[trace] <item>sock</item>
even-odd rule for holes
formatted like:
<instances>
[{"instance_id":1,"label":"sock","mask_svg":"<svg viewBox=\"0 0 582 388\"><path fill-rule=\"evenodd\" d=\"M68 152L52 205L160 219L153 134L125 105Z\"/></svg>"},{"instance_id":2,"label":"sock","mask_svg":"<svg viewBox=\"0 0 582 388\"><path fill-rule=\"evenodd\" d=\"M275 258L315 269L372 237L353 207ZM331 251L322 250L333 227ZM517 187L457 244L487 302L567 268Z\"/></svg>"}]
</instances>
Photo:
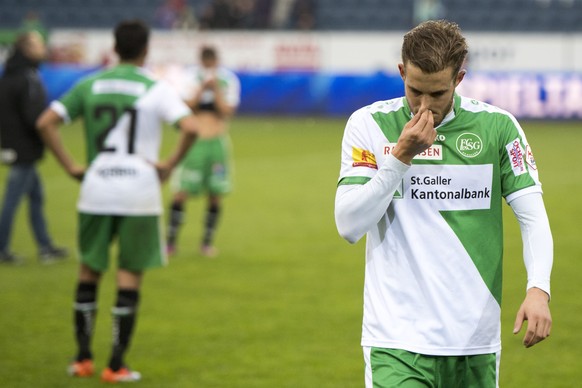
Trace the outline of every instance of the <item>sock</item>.
<instances>
[{"instance_id":1,"label":"sock","mask_svg":"<svg viewBox=\"0 0 582 388\"><path fill-rule=\"evenodd\" d=\"M90 347L97 310L97 284L91 283L79 282L76 292L74 308L74 316L75 334L78 347L77 361L93 358Z\"/></svg>"},{"instance_id":2,"label":"sock","mask_svg":"<svg viewBox=\"0 0 582 388\"><path fill-rule=\"evenodd\" d=\"M173 202L170 208L170 217L167 236L167 241L168 245L175 245L180 226L183 222L184 213L183 208L183 204L177 202Z\"/></svg>"},{"instance_id":3,"label":"sock","mask_svg":"<svg viewBox=\"0 0 582 388\"><path fill-rule=\"evenodd\" d=\"M205 230L203 240L203 245L210 246L212 242L219 217L220 211L220 205L210 205L207 210L206 214L205 225Z\"/></svg>"},{"instance_id":4,"label":"sock","mask_svg":"<svg viewBox=\"0 0 582 388\"><path fill-rule=\"evenodd\" d=\"M139 290L119 289L117 295L117 301L116 306L112 309L113 321L113 344L112 355L108 366L114 371L119 370L123 365L123 358L125 353L129 346L135 323L137 312L137 307L139 299Z\"/></svg>"}]
</instances>

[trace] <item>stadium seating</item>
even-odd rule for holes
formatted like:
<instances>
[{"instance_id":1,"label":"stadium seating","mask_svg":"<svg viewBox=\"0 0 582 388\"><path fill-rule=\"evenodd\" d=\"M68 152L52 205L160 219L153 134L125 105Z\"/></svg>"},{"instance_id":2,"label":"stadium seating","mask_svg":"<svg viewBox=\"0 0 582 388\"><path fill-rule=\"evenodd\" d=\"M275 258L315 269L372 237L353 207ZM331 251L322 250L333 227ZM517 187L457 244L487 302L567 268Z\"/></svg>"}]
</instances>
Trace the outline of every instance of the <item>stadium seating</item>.
<instances>
[{"instance_id":1,"label":"stadium seating","mask_svg":"<svg viewBox=\"0 0 582 388\"><path fill-rule=\"evenodd\" d=\"M445 18L458 22L465 31L484 31L569 32L582 31L582 0L486 0L478 1L456 0L441 0L445 10ZM29 11L36 11L47 28L110 28L122 19L139 17L155 25L155 12L160 6L163 0L86 0L82 2L75 0L1 0L0 5L0 29L18 28ZM412 26L414 1L390 0L316 0L314 12L317 30L358 31L362 30L371 31L406 31ZM212 0L188 0L189 5L198 13Z\"/></svg>"}]
</instances>

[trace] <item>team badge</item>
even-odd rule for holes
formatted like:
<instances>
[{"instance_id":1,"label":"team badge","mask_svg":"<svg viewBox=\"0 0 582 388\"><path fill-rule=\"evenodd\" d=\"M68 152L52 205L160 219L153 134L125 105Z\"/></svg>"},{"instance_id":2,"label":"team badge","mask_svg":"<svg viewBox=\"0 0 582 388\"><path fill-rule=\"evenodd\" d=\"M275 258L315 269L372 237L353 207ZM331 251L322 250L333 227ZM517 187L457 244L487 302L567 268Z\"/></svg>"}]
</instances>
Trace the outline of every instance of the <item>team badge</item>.
<instances>
[{"instance_id":1,"label":"team badge","mask_svg":"<svg viewBox=\"0 0 582 388\"><path fill-rule=\"evenodd\" d=\"M352 147L353 167L366 167L374 169L378 169L378 168L375 156L371 151L366 150L356 147Z\"/></svg>"},{"instance_id":2,"label":"team badge","mask_svg":"<svg viewBox=\"0 0 582 388\"><path fill-rule=\"evenodd\" d=\"M458 136L456 143L456 147L460 154L468 158L473 158L479 155L483 148L483 143L480 137L473 133L466 132Z\"/></svg>"}]
</instances>

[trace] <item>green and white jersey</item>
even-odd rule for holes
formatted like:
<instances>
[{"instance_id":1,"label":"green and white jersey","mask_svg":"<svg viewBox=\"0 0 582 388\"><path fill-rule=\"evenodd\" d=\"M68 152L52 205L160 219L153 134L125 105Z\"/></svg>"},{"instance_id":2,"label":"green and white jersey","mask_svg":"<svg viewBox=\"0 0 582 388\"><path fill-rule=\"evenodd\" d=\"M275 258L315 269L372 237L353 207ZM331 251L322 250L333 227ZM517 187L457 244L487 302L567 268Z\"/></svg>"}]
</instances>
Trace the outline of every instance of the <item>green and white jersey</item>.
<instances>
[{"instance_id":1,"label":"green and white jersey","mask_svg":"<svg viewBox=\"0 0 582 388\"><path fill-rule=\"evenodd\" d=\"M170 86L162 82L156 82L140 68L130 65L120 65L116 67L81 80L61 99L52 103L51 108L67 121L83 116L86 139L86 153L89 166L82 183L78 207L78 211L93 214L140 215L153 215L162 213L160 182L153 164L157 162L161 138L162 123L173 123L190 113L190 110Z\"/></svg>"},{"instance_id":2,"label":"green and white jersey","mask_svg":"<svg viewBox=\"0 0 582 388\"><path fill-rule=\"evenodd\" d=\"M207 69L201 66L195 66L186 70L190 77L191 93L193 94L197 92L208 78L214 77L218 80L219 88L227 104L233 107L238 107L240 103L240 82L235 73L223 67L218 67L214 69ZM200 96L199 109L208 110L213 110L215 102L214 90L204 90Z\"/></svg>"},{"instance_id":3,"label":"green and white jersey","mask_svg":"<svg viewBox=\"0 0 582 388\"><path fill-rule=\"evenodd\" d=\"M385 214L367 234L362 346L402 349L426 355L466 355L492 353L500 350L500 316L502 273L502 197L508 201L528 193L541 191L534 159L522 129L512 115L491 105L455 95L454 108L437 129L438 137L432 146L414 159L412 165L404 175ZM355 112L347 123L342 146L342 160L339 185L364 184L374 176L395 145L405 124L412 118L410 109L404 97L375 103Z\"/></svg>"}]
</instances>

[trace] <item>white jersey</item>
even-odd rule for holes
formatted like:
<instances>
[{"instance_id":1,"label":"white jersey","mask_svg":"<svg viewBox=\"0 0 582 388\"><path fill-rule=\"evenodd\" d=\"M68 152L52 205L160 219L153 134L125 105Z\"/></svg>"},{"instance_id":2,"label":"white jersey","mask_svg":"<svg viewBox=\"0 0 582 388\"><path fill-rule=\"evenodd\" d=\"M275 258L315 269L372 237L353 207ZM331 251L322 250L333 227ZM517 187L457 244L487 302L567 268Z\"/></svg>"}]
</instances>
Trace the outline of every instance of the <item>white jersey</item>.
<instances>
[{"instance_id":1,"label":"white jersey","mask_svg":"<svg viewBox=\"0 0 582 388\"><path fill-rule=\"evenodd\" d=\"M191 85L190 91L191 95L186 96L186 100L190 98L199 91L206 80L214 77L218 80L219 88L227 104L232 107L238 107L240 103L240 82L235 73L223 67L218 67L214 69L207 69L201 66L194 66L187 70L190 79L188 81ZM202 108L208 110L208 108L214 106L215 101L214 90L206 90L202 91L199 103Z\"/></svg>"},{"instance_id":2,"label":"white jersey","mask_svg":"<svg viewBox=\"0 0 582 388\"><path fill-rule=\"evenodd\" d=\"M79 211L91 214L134 215L156 215L162 213L160 182L153 164L158 161L158 154L161 141L161 132L163 123L173 123L190 113L190 110L171 87L163 82L156 82L140 69L134 66L120 65L110 70L105 71L81 81L59 101L54 101L51 107L65 119L73 119L82 115L85 119L87 155L89 166L82 183L78 207Z\"/></svg>"},{"instance_id":3,"label":"white jersey","mask_svg":"<svg viewBox=\"0 0 582 388\"><path fill-rule=\"evenodd\" d=\"M404 175L383 217L367 234L362 346L393 348L429 355L466 355L494 353L500 350L500 324L502 249L502 198L509 200L531 192L541 192L534 159L524 134L511 114L486 104L455 95L454 109L437 129L438 135L436 143L414 159L412 165ZM405 97L373 104L355 112L347 123L342 146L342 162L339 185L366 184L384 163L397 141L404 126L412 116Z\"/></svg>"}]
</instances>

